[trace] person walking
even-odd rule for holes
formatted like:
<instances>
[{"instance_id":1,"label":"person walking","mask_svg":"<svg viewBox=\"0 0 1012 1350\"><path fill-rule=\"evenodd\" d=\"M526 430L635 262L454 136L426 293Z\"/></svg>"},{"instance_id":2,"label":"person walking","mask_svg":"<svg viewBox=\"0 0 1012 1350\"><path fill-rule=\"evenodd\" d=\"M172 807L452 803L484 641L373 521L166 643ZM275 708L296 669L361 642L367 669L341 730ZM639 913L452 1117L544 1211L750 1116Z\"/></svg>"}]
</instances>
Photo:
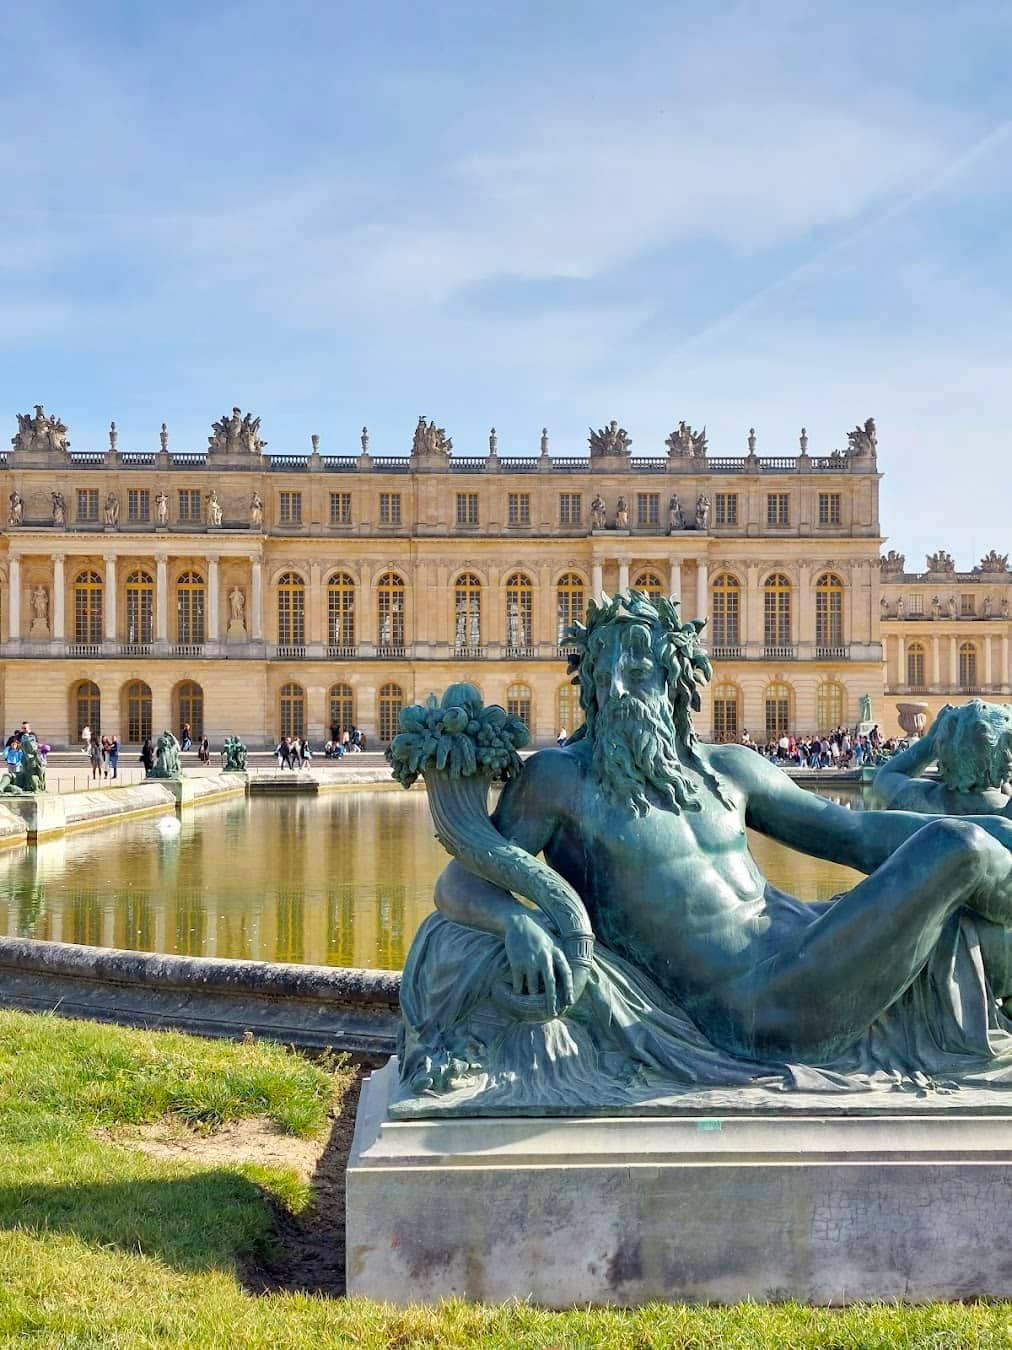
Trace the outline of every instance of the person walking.
<instances>
[{"instance_id":1,"label":"person walking","mask_svg":"<svg viewBox=\"0 0 1012 1350\"><path fill-rule=\"evenodd\" d=\"M282 736L276 748L279 769L287 768L291 768L291 760L289 742L287 737Z\"/></svg>"},{"instance_id":2,"label":"person walking","mask_svg":"<svg viewBox=\"0 0 1012 1350\"><path fill-rule=\"evenodd\" d=\"M204 764L209 764L210 756L209 742L207 737L202 736L198 749L198 761Z\"/></svg>"},{"instance_id":3,"label":"person walking","mask_svg":"<svg viewBox=\"0 0 1012 1350\"><path fill-rule=\"evenodd\" d=\"M111 776L113 780L118 779L118 761L120 749L119 735L114 733L110 741L109 748L109 764L111 772Z\"/></svg>"},{"instance_id":4,"label":"person walking","mask_svg":"<svg viewBox=\"0 0 1012 1350\"><path fill-rule=\"evenodd\" d=\"M89 758L91 769L91 776L94 781L102 776L103 758L102 746L97 736L91 739L89 746Z\"/></svg>"},{"instance_id":5,"label":"person walking","mask_svg":"<svg viewBox=\"0 0 1012 1350\"><path fill-rule=\"evenodd\" d=\"M149 736L144 739L139 757L144 769L146 776L150 775L154 765L155 755L152 738Z\"/></svg>"},{"instance_id":6,"label":"person walking","mask_svg":"<svg viewBox=\"0 0 1012 1350\"><path fill-rule=\"evenodd\" d=\"M180 749L183 751L189 751L192 747L192 737L190 723L184 723L181 728L180 739Z\"/></svg>"}]
</instances>

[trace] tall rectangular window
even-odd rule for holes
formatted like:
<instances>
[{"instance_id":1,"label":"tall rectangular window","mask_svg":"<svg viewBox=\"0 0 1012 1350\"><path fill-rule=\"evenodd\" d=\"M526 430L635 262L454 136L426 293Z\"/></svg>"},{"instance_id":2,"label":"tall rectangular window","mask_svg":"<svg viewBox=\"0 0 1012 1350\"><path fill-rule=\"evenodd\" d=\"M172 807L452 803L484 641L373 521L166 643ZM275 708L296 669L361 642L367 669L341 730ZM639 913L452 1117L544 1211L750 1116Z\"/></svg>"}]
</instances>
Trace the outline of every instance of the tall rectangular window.
<instances>
[{"instance_id":1,"label":"tall rectangular window","mask_svg":"<svg viewBox=\"0 0 1012 1350\"><path fill-rule=\"evenodd\" d=\"M127 489L127 509L128 521L136 523L146 523L150 521L150 492L146 489Z\"/></svg>"},{"instance_id":2,"label":"tall rectangular window","mask_svg":"<svg viewBox=\"0 0 1012 1350\"><path fill-rule=\"evenodd\" d=\"M961 616L973 616L975 613L975 596L972 593L968 594L961 594L960 599L960 612Z\"/></svg>"},{"instance_id":3,"label":"tall rectangular window","mask_svg":"<svg viewBox=\"0 0 1012 1350\"><path fill-rule=\"evenodd\" d=\"M77 519L81 522L97 521L99 517L99 489L77 489Z\"/></svg>"},{"instance_id":4,"label":"tall rectangular window","mask_svg":"<svg viewBox=\"0 0 1012 1350\"><path fill-rule=\"evenodd\" d=\"M380 525L398 525L402 524L401 509L401 493L382 492L379 497L380 505Z\"/></svg>"},{"instance_id":5,"label":"tall rectangular window","mask_svg":"<svg viewBox=\"0 0 1012 1350\"><path fill-rule=\"evenodd\" d=\"M841 524L841 494L837 492L819 492L818 497L818 522L820 526L836 526Z\"/></svg>"},{"instance_id":6,"label":"tall rectangular window","mask_svg":"<svg viewBox=\"0 0 1012 1350\"><path fill-rule=\"evenodd\" d=\"M738 493L722 493L715 493L715 509L714 520L716 526L735 526L739 523L738 510Z\"/></svg>"},{"instance_id":7,"label":"tall rectangular window","mask_svg":"<svg viewBox=\"0 0 1012 1350\"><path fill-rule=\"evenodd\" d=\"M352 524L351 492L331 492L330 497L330 524L343 526Z\"/></svg>"},{"instance_id":8,"label":"tall rectangular window","mask_svg":"<svg viewBox=\"0 0 1012 1350\"><path fill-rule=\"evenodd\" d=\"M561 493L560 498L560 525L578 526L581 524L582 509L581 494L577 493Z\"/></svg>"},{"instance_id":9,"label":"tall rectangular window","mask_svg":"<svg viewBox=\"0 0 1012 1350\"><path fill-rule=\"evenodd\" d=\"M660 524L660 493L637 493L637 526L648 526Z\"/></svg>"},{"instance_id":10,"label":"tall rectangular window","mask_svg":"<svg viewBox=\"0 0 1012 1350\"><path fill-rule=\"evenodd\" d=\"M479 498L477 493L456 493L456 523L462 526L479 524Z\"/></svg>"},{"instance_id":11,"label":"tall rectangular window","mask_svg":"<svg viewBox=\"0 0 1012 1350\"><path fill-rule=\"evenodd\" d=\"M302 525L302 491L280 491L279 496L279 524Z\"/></svg>"},{"instance_id":12,"label":"tall rectangular window","mask_svg":"<svg viewBox=\"0 0 1012 1350\"><path fill-rule=\"evenodd\" d=\"M789 493L769 493L767 497L767 525L774 527L788 526L790 522L789 509Z\"/></svg>"},{"instance_id":13,"label":"tall rectangular window","mask_svg":"<svg viewBox=\"0 0 1012 1350\"><path fill-rule=\"evenodd\" d=\"M530 526L530 493L508 493L508 522L510 526Z\"/></svg>"},{"instance_id":14,"label":"tall rectangular window","mask_svg":"<svg viewBox=\"0 0 1012 1350\"><path fill-rule=\"evenodd\" d=\"M180 522L190 522L199 523L201 516L201 492L196 489L179 489L178 494L178 516Z\"/></svg>"}]
</instances>

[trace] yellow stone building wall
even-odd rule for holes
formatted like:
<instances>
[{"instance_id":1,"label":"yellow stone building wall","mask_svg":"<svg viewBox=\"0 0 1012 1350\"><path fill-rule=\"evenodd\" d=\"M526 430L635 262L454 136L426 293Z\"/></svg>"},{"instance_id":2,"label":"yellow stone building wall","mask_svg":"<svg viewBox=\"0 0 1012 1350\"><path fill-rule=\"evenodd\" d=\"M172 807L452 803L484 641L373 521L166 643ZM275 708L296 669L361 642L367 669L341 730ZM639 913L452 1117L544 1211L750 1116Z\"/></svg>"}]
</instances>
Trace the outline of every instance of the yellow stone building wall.
<instances>
[{"instance_id":1,"label":"yellow stone building wall","mask_svg":"<svg viewBox=\"0 0 1012 1350\"><path fill-rule=\"evenodd\" d=\"M184 685L199 686L204 729L214 743L233 731L255 746L274 742L282 729L283 692L294 685L306 731L318 746L328 732L332 686L352 689L352 719L376 746L393 689L408 703L461 678L474 681L489 701L526 704L535 743L547 743L573 722L560 635L560 591L584 604L594 594L642 582L682 596L683 617L714 616L714 589L733 577L739 595L737 628L712 624L706 632L717 672L698 723L703 734L765 734L771 700L786 710L792 731L815 731L831 712L853 724L866 694L878 720L888 720L882 662L877 467L867 456L606 459L390 458L251 455L243 458L198 454L23 455L15 449L0 470L4 499L21 498L0 539L0 622L3 722L10 727L27 718L56 746L78 737L78 687L92 681L99 690L102 728L126 739L140 688L153 730L180 726ZM336 641L328 620L330 582L340 572L353 583L354 641ZM480 618L479 642L458 644L457 592L461 576L475 577ZM391 574L403 582L403 640L380 620L380 592ZM507 581L517 573L530 580L530 641L508 614ZM128 625L128 585L136 575L150 579L151 632ZM197 577L205 614L198 641L179 624L186 574ZM299 632L283 631L279 609L294 580L304 618ZM81 622L89 588L102 594L101 632ZM689 528L668 530L669 499L677 492ZM242 591L243 631L230 630L230 592ZM591 503L598 493L606 505L606 529L594 528ZM53 525L52 493L65 499L66 523ZM564 497L581 499L579 523L566 519ZM699 495L709 498L709 519L694 527ZM157 525L157 494L168 496L168 522ZM130 508L147 492L147 519L132 519ZM209 522L212 489L223 513L220 527ZM616 528L620 497L628 503L628 529ZM832 579L834 618L819 612ZM106 503L115 500L119 520L105 524ZM787 606L779 629L769 613L779 603ZM719 688L724 722L715 717L714 694ZM351 523L342 523L343 493L347 494ZM262 520L250 513L254 497L262 501Z\"/></svg>"}]
</instances>

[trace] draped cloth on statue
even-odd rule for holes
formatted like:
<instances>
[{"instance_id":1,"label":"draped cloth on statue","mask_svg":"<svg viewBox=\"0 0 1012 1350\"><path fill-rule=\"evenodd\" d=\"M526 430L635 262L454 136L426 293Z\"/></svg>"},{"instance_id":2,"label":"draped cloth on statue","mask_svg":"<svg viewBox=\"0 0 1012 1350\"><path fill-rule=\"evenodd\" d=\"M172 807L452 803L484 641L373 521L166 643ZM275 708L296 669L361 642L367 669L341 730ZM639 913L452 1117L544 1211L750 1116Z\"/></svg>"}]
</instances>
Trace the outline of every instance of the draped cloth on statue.
<instances>
[{"instance_id":1,"label":"draped cloth on statue","mask_svg":"<svg viewBox=\"0 0 1012 1350\"><path fill-rule=\"evenodd\" d=\"M966 1088L1012 1089L1012 1026L988 987L979 946L978 919L962 910L948 922L928 961L903 994L859 1035L847 1052L826 1063L764 1063L738 1058L713 1044L650 978L616 954L597 944L591 977L581 998L563 1018L543 1023L517 1020L494 1001L495 986L510 977L503 940L434 914L422 924L408 956L402 982L401 1089L390 1111L395 1118L477 1114L594 1114L678 1111L680 1098L709 1089L724 1089L723 1102L745 1089L782 1093L834 1094L905 1090L920 1094Z\"/></svg>"}]
</instances>

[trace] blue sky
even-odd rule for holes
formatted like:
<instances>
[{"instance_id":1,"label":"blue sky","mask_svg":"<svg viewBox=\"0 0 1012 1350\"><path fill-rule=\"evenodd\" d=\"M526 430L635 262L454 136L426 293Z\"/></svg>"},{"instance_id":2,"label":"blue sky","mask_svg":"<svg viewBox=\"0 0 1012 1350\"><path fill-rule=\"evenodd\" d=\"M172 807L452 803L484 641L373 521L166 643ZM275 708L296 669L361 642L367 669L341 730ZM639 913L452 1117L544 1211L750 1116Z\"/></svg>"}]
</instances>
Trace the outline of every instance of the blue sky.
<instances>
[{"instance_id":1,"label":"blue sky","mask_svg":"<svg viewBox=\"0 0 1012 1350\"><path fill-rule=\"evenodd\" d=\"M714 453L740 453L754 423L761 453L792 453L805 423L814 453L844 445L847 428L873 414L879 423L884 533L920 567L924 552L944 544L966 568L991 547L1012 551L1004 474L1012 425L1012 6L993 3L834 4L484 3L177 3L43 2L8 7L0 23L0 421L41 401L68 421L75 449L101 446L115 418L122 448L154 448L163 418L175 449L203 447L211 421L236 402L260 415L271 450L300 451L318 431L324 452L355 452L365 422L376 454L406 451L419 412L437 418L462 453L483 453L494 422L502 453L534 452L544 423L557 453L581 453L588 424L618 418L641 453L657 453L680 418L707 425Z\"/></svg>"}]
</instances>

